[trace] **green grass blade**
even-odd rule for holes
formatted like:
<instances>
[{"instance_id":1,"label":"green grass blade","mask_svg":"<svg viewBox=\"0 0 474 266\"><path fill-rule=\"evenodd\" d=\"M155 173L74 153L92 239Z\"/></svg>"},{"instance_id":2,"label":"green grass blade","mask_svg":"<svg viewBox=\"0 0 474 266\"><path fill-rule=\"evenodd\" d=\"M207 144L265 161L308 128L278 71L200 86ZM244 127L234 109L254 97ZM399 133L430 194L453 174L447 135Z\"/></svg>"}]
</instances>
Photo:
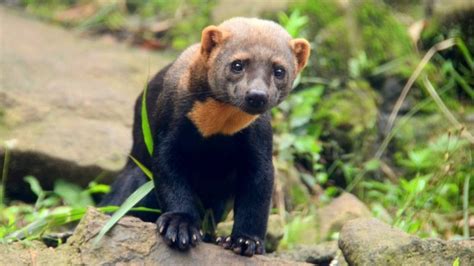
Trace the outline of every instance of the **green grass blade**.
<instances>
[{"instance_id":1,"label":"green grass blade","mask_svg":"<svg viewBox=\"0 0 474 266\"><path fill-rule=\"evenodd\" d=\"M106 223L102 228L99 233L94 240L93 245L97 245L98 243L109 230L129 211L155 187L153 181L149 181L140 187L132 194L128 198L112 216Z\"/></svg>"},{"instance_id":2,"label":"green grass blade","mask_svg":"<svg viewBox=\"0 0 474 266\"><path fill-rule=\"evenodd\" d=\"M87 210L86 208L76 208L66 212L56 213L52 213L42 218L35 221L20 229L9 234L5 239L8 242L16 240L20 240L24 239L28 237L33 237L38 236L44 232L49 228L56 226L60 226L68 223L80 220L83 217ZM111 213L116 211L121 207L117 206L106 206L102 207L99 207L98 210L104 213ZM133 211L146 212L162 213L160 210L143 207L138 207L130 209Z\"/></svg>"},{"instance_id":3,"label":"green grass blade","mask_svg":"<svg viewBox=\"0 0 474 266\"><path fill-rule=\"evenodd\" d=\"M153 147L154 147L152 135L148 117L148 115L146 103L148 84L147 84L144 89L142 97L141 116L141 123L144 140L145 144L150 155L150 157L153 153Z\"/></svg>"},{"instance_id":4,"label":"green grass blade","mask_svg":"<svg viewBox=\"0 0 474 266\"><path fill-rule=\"evenodd\" d=\"M160 213L162 212L158 209L149 208L145 207L135 207L130 209L131 211L146 212ZM98 210L104 213L109 213L117 211L120 207L118 206L106 206L102 207L99 207Z\"/></svg>"},{"instance_id":5,"label":"green grass blade","mask_svg":"<svg viewBox=\"0 0 474 266\"><path fill-rule=\"evenodd\" d=\"M463 235L465 239L469 239L469 233L470 235L469 228L469 187L471 175L470 174L465 177L463 191Z\"/></svg>"},{"instance_id":6,"label":"green grass blade","mask_svg":"<svg viewBox=\"0 0 474 266\"><path fill-rule=\"evenodd\" d=\"M151 181L153 178L152 172L146 167L136 159L133 156L129 155L129 156L137 165L145 174Z\"/></svg>"},{"instance_id":7,"label":"green grass blade","mask_svg":"<svg viewBox=\"0 0 474 266\"><path fill-rule=\"evenodd\" d=\"M464 57L469 66L469 67L472 71L474 68L474 62L468 48L467 48L465 44L460 38L456 39L456 43L457 45Z\"/></svg>"},{"instance_id":8,"label":"green grass blade","mask_svg":"<svg viewBox=\"0 0 474 266\"><path fill-rule=\"evenodd\" d=\"M80 220L86 212L86 208L76 208L78 209L73 209L67 212L55 213L50 214L43 218L37 220L29 224L25 227L18 230L8 235L5 239L7 241L20 240L32 236L37 236L42 233L48 228L65 224L71 222Z\"/></svg>"}]
</instances>

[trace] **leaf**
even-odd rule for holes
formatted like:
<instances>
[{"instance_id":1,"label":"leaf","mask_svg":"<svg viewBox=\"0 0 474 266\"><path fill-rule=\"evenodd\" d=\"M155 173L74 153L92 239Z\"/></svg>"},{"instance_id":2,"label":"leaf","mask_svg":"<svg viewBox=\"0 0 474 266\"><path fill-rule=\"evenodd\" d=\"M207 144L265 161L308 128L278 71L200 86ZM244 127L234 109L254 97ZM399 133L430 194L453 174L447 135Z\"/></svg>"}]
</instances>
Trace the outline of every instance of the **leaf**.
<instances>
[{"instance_id":1,"label":"leaf","mask_svg":"<svg viewBox=\"0 0 474 266\"><path fill-rule=\"evenodd\" d=\"M122 217L129 211L141 200L149 193L151 192L154 187L153 181L148 181L148 182L139 187L135 192L131 194L119 208L106 223L102 228L99 233L93 241L93 245L96 246L103 237Z\"/></svg>"},{"instance_id":2,"label":"leaf","mask_svg":"<svg viewBox=\"0 0 474 266\"><path fill-rule=\"evenodd\" d=\"M34 237L38 236L49 228L56 226L60 226L68 223L80 220L83 217L87 210L86 208L59 208L53 211L53 212L42 218L38 219L24 227L9 234L5 239L7 241L19 240L23 239L27 237ZM104 213L110 213L115 211L120 208L117 206L106 206L98 208L98 210ZM160 210L153 209L144 207L131 208L131 210L136 211L153 212L160 213Z\"/></svg>"},{"instance_id":3,"label":"leaf","mask_svg":"<svg viewBox=\"0 0 474 266\"><path fill-rule=\"evenodd\" d=\"M35 195L39 198L43 196L44 194L44 192L39 183L37 179L33 176L26 176L23 180L29 184L31 189Z\"/></svg>"},{"instance_id":4,"label":"leaf","mask_svg":"<svg viewBox=\"0 0 474 266\"><path fill-rule=\"evenodd\" d=\"M471 69L474 69L474 62L470 53L469 50L465 44L462 40L463 39L457 38L456 40L456 44L461 51L462 55L463 53L464 58L468 64Z\"/></svg>"},{"instance_id":5,"label":"leaf","mask_svg":"<svg viewBox=\"0 0 474 266\"><path fill-rule=\"evenodd\" d=\"M150 155L150 157L153 153L154 145L150 126L149 122L147 109L146 102L148 85L146 85L144 89L142 97L141 116L141 123L144 140L145 144Z\"/></svg>"},{"instance_id":6,"label":"leaf","mask_svg":"<svg viewBox=\"0 0 474 266\"><path fill-rule=\"evenodd\" d=\"M78 208L79 207L85 207L89 206L94 205L94 203L90 195L87 191L83 191L81 187L75 184L70 183L63 180L57 180L54 185L54 193L60 196L67 205Z\"/></svg>"},{"instance_id":7,"label":"leaf","mask_svg":"<svg viewBox=\"0 0 474 266\"><path fill-rule=\"evenodd\" d=\"M7 241L20 240L26 238L26 237L37 236L43 232L48 228L55 226L61 225L81 219L85 212L87 208L76 208L74 209L69 209L65 211L65 209L60 209L50 214L43 218L38 219L24 227L8 235L5 239Z\"/></svg>"},{"instance_id":8,"label":"leaf","mask_svg":"<svg viewBox=\"0 0 474 266\"><path fill-rule=\"evenodd\" d=\"M92 182L89 184L89 188L87 190L89 194L105 194L110 192L110 185L95 183L97 182Z\"/></svg>"},{"instance_id":9,"label":"leaf","mask_svg":"<svg viewBox=\"0 0 474 266\"><path fill-rule=\"evenodd\" d=\"M368 161L364 164L364 166L365 170L370 171L374 171L380 168L381 164L380 160L376 159L372 159Z\"/></svg>"},{"instance_id":10,"label":"leaf","mask_svg":"<svg viewBox=\"0 0 474 266\"><path fill-rule=\"evenodd\" d=\"M308 88L289 97L292 106L290 118L290 125L293 129L304 125L308 123L312 117L314 113L314 108L316 104L320 101L322 93L324 92L324 87L319 85Z\"/></svg>"},{"instance_id":11,"label":"leaf","mask_svg":"<svg viewBox=\"0 0 474 266\"><path fill-rule=\"evenodd\" d=\"M295 10L288 16L287 14L283 13L278 14L279 16L279 21L282 26L283 24L283 26L292 37L297 37L300 33L303 28L308 22L309 20L307 16L301 15L301 13L299 10Z\"/></svg>"},{"instance_id":12,"label":"leaf","mask_svg":"<svg viewBox=\"0 0 474 266\"><path fill-rule=\"evenodd\" d=\"M453 262L452 266L460 266L460 260L458 256Z\"/></svg>"},{"instance_id":13,"label":"leaf","mask_svg":"<svg viewBox=\"0 0 474 266\"><path fill-rule=\"evenodd\" d=\"M317 154L321 151L321 147L313 136L309 136L308 135L304 136L301 136L297 137L295 143L294 141L294 146L297 152L302 153L308 153L313 154L313 153Z\"/></svg>"},{"instance_id":14,"label":"leaf","mask_svg":"<svg viewBox=\"0 0 474 266\"><path fill-rule=\"evenodd\" d=\"M153 179L153 175L151 171L136 159L133 156L129 155L129 156L137 165L145 174L151 181Z\"/></svg>"}]
</instances>

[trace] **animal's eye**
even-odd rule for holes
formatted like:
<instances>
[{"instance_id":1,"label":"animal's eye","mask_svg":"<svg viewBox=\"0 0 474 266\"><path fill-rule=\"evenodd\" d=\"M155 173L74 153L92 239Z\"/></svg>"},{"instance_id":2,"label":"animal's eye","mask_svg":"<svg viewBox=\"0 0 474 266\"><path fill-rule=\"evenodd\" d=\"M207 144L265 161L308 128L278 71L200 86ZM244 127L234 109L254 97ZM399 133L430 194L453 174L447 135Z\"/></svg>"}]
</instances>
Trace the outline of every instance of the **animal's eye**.
<instances>
[{"instance_id":1,"label":"animal's eye","mask_svg":"<svg viewBox=\"0 0 474 266\"><path fill-rule=\"evenodd\" d=\"M244 63L240 60L236 60L231 63L231 70L235 73L241 73L239 72L243 71L244 67Z\"/></svg>"},{"instance_id":2,"label":"animal's eye","mask_svg":"<svg viewBox=\"0 0 474 266\"><path fill-rule=\"evenodd\" d=\"M284 69L281 67L278 66L274 68L273 71L274 76L279 79L283 79L284 78L286 73L285 69Z\"/></svg>"}]
</instances>

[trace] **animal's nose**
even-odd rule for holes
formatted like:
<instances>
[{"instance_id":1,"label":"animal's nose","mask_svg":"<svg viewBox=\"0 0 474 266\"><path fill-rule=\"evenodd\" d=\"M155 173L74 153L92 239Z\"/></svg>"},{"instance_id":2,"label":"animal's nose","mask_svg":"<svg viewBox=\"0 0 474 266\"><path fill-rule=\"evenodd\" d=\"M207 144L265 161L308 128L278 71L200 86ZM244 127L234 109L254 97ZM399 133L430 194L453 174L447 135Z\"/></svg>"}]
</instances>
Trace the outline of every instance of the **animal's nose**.
<instances>
[{"instance_id":1,"label":"animal's nose","mask_svg":"<svg viewBox=\"0 0 474 266\"><path fill-rule=\"evenodd\" d=\"M250 107L258 109L266 106L268 102L268 95L265 91L259 90L250 90L246 93L245 100L246 102Z\"/></svg>"}]
</instances>

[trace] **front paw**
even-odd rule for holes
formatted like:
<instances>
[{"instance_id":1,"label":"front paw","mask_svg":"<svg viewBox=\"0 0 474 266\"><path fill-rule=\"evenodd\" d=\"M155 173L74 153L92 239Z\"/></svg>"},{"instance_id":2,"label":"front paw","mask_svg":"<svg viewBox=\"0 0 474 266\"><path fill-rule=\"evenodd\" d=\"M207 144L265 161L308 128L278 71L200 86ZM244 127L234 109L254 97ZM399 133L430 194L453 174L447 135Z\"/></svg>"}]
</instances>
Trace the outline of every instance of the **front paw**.
<instances>
[{"instance_id":1,"label":"front paw","mask_svg":"<svg viewBox=\"0 0 474 266\"><path fill-rule=\"evenodd\" d=\"M181 250L187 250L191 246L196 246L202 237L198 224L189 214L176 212L166 212L159 217L157 221L158 229L164 240L170 247L177 248Z\"/></svg>"},{"instance_id":2,"label":"front paw","mask_svg":"<svg viewBox=\"0 0 474 266\"><path fill-rule=\"evenodd\" d=\"M256 237L252 237L241 235L235 235L237 236L219 237L216 240L217 244L227 249L231 249L237 254L251 257L255 254L264 254L264 243L260 238Z\"/></svg>"}]
</instances>

